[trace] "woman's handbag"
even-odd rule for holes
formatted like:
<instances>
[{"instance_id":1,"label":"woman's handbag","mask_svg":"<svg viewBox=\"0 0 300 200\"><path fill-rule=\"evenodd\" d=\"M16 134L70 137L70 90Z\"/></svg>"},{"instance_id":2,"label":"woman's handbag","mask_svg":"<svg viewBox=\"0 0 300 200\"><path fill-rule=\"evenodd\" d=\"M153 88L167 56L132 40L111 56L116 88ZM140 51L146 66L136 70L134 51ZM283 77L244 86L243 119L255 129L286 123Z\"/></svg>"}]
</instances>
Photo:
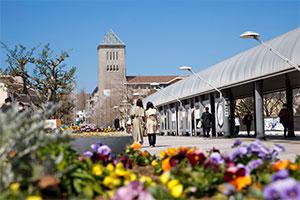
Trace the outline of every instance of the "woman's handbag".
<instances>
[{"instance_id":1,"label":"woman's handbag","mask_svg":"<svg viewBox=\"0 0 300 200\"><path fill-rule=\"evenodd\" d=\"M144 128L143 137L147 137L148 135L147 130L148 129Z\"/></svg>"}]
</instances>

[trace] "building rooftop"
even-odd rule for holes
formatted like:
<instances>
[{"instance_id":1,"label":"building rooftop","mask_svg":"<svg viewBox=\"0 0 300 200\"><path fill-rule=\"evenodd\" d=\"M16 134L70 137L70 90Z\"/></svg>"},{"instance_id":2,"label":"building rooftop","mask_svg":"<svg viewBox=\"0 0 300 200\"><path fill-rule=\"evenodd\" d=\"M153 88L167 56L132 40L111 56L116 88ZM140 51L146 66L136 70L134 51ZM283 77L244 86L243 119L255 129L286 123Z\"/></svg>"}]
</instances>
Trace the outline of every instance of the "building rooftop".
<instances>
[{"instance_id":1,"label":"building rooftop","mask_svg":"<svg viewBox=\"0 0 300 200\"><path fill-rule=\"evenodd\" d=\"M111 28L109 31L110 32L108 32L100 43L99 46L115 45L118 45L125 46L125 42L124 44L120 39L112 30Z\"/></svg>"}]
</instances>

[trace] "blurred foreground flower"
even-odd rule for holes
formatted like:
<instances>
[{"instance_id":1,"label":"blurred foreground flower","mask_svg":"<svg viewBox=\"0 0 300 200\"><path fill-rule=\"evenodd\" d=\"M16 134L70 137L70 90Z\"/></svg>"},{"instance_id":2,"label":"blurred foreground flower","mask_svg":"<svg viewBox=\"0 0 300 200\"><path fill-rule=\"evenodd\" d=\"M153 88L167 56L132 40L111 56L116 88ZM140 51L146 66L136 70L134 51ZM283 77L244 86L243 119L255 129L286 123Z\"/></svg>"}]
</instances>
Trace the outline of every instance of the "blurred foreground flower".
<instances>
[{"instance_id":1,"label":"blurred foreground flower","mask_svg":"<svg viewBox=\"0 0 300 200\"><path fill-rule=\"evenodd\" d=\"M137 181L133 181L127 185L120 188L115 191L114 196L110 199L113 200L130 200L134 199L139 200L154 200L153 196L148 192L145 189L142 183L141 183Z\"/></svg>"}]
</instances>

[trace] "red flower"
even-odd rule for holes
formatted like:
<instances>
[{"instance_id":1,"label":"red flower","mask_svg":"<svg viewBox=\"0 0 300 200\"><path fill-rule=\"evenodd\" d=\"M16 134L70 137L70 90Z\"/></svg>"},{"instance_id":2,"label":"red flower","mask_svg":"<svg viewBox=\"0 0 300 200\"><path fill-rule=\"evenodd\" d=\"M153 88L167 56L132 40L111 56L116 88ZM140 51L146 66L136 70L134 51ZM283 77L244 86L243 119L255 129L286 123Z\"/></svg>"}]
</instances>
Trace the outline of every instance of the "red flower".
<instances>
[{"instance_id":1,"label":"red flower","mask_svg":"<svg viewBox=\"0 0 300 200\"><path fill-rule=\"evenodd\" d=\"M205 157L204 153L200 152L201 153L196 152L192 152L187 155L189 156L187 156L189 161L193 168L195 167L198 162L201 164L203 164L206 159L206 155Z\"/></svg>"}]
</instances>

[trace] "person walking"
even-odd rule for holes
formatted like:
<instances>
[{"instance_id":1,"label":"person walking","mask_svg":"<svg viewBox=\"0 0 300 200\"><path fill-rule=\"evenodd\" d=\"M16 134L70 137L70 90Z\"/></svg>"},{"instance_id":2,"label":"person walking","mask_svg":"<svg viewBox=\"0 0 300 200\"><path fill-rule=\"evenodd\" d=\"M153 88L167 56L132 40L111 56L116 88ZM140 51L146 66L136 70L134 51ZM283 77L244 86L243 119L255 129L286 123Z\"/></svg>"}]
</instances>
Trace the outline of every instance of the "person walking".
<instances>
[{"instance_id":1,"label":"person walking","mask_svg":"<svg viewBox=\"0 0 300 200\"><path fill-rule=\"evenodd\" d=\"M133 138L135 142L140 142L138 143L143 144L143 135L145 127L145 112L143 106L142 100L140 99L138 99L136 103L136 106L133 107L131 114L133 127L132 126L133 130L132 132L133 134Z\"/></svg>"},{"instance_id":2,"label":"person walking","mask_svg":"<svg viewBox=\"0 0 300 200\"><path fill-rule=\"evenodd\" d=\"M149 143L150 147L155 147L156 141L156 134L158 134L158 121L157 119L158 115L157 111L154 107L153 103L152 102L148 102L146 106L146 117L147 121L146 124L146 128L148 136Z\"/></svg>"},{"instance_id":3,"label":"person walking","mask_svg":"<svg viewBox=\"0 0 300 200\"><path fill-rule=\"evenodd\" d=\"M209 109L207 106L205 109L206 112L203 112L201 117L202 123L202 125L204 137L208 137L210 136L209 132L210 134L210 130L212 126L211 123L212 125L212 116L210 112L209 114Z\"/></svg>"},{"instance_id":4,"label":"person walking","mask_svg":"<svg viewBox=\"0 0 300 200\"><path fill-rule=\"evenodd\" d=\"M284 127L284 137L287 137L287 133L289 125L290 121L291 123L292 118L291 114L285 103L279 113L280 121Z\"/></svg>"},{"instance_id":5,"label":"person walking","mask_svg":"<svg viewBox=\"0 0 300 200\"><path fill-rule=\"evenodd\" d=\"M243 120L243 124L247 125L246 126L248 136L250 136L251 123L252 123L253 118L250 111L248 110L246 115L244 116Z\"/></svg>"}]
</instances>

